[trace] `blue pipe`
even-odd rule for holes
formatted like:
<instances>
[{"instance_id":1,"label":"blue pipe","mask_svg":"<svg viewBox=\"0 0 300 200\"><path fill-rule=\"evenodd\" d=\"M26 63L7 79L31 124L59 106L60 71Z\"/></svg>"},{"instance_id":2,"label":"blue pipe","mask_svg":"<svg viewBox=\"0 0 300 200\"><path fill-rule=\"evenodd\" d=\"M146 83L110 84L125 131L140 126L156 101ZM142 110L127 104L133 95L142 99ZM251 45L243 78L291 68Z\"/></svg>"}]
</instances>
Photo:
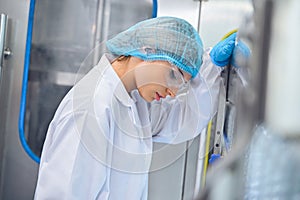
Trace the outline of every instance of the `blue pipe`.
<instances>
[{"instance_id":1,"label":"blue pipe","mask_svg":"<svg viewBox=\"0 0 300 200\"><path fill-rule=\"evenodd\" d=\"M157 11L158 9L157 4L157 0L153 0L152 13L152 18L156 18L157 16Z\"/></svg>"},{"instance_id":2,"label":"blue pipe","mask_svg":"<svg viewBox=\"0 0 300 200\"><path fill-rule=\"evenodd\" d=\"M40 158L36 155L32 151L27 143L24 132L24 125L26 109L26 102L27 90L28 78L30 63L30 55L31 49L32 33L34 17L35 1L36 0L31 0L29 10L28 25L25 54L24 65L22 88L20 107L19 122L19 137L22 145L25 151L29 156L31 158L36 162L38 163L40 162Z\"/></svg>"}]
</instances>

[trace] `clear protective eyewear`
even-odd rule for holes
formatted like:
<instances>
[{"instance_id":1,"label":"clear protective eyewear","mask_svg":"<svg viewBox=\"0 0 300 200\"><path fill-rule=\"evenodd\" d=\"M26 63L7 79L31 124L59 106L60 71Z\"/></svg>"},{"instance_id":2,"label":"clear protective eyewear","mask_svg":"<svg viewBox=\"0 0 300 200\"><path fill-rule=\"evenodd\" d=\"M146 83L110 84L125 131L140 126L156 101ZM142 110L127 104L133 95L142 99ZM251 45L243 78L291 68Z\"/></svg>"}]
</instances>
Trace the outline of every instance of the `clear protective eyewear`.
<instances>
[{"instance_id":1,"label":"clear protective eyewear","mask_svg":"<svg viewBox=\"0 0 300 200\"><path fill-rule=\"evenodd\" d=\"M177 67L175 65L171 64L171 67L169 69L167 74L166 75L166 81L167 87L169 87L171 89L179 90L183 88L187 85L189 81L185 80L183 72Z\"/></svg>"},{"instance_id":2,"label":"clear protective eyewear","mask_svg":"<svg viewBox=\"0 0 300 200\"><path fill-rule=\"evenodd\" d=\"M184 77L183 72L181 72L179 68L174 65L169 63L170 62L166 62L166 64L148 62L150 63L144 63L139 66L135 68L135 72L136 76L137 86L140 87L144 85L152 83L164 86L165 87L169 88L175 93L185 86L186 86L189 81L185 80Z\"/></svg>"}]
</instances>

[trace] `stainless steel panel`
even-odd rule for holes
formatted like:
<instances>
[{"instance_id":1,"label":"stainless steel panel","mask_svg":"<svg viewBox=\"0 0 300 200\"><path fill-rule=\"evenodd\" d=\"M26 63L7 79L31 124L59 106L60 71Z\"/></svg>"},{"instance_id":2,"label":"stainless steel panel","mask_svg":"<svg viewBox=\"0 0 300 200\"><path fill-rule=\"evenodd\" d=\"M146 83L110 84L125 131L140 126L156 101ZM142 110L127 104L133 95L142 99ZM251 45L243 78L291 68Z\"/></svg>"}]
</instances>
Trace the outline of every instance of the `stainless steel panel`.
<instances>
[{"instance_id":1,"label":"stainless steel panel","mask_svg":"<svg viewBox=\"0 0 300 200\"><path fill-rule=\"evenodd\" d=\"M200 135L194 139L190 141L174 145L175 144L168 144L154 143L154 152L160 152L153 155L149 176L149 182L148 199L151 200L161 199L184 200L189 200L193 198L196 181L196 177L198 157L199 143L200 139ZM170 161L167 165L161 165L162 163L166 163L166 159Z\"/></svg>"},{"instance_id":2,"label":"stainless steel panel","mask_svg":"<svg viewBox=\"0 0 300 200\"><path fill-rule=\"evenodd\" d=\"M18 126L19 110L21 91L23 72L25 48L27 29L27 21L28 17L29 1L15 0L5 1L7 0L0 0L0 13L6 13L8 16L6 46L10 47L14 54L4 61L3 65L2 82L0 92L0 118L0 138L1 142L0 149L2 149L0 157L1 169L0 199L32 199L35 186L37 170L38 165L27 156L20 144Z\"/></svg>"},{"instance_id":3,"label":"stainless steel panel","mask_svg":"<svg viewBox=\"0 0 300 200\"><path fill-rule=\"evenodd\" d=\"M182 199L185 200L189 200L193 199L196 185L198 176L197 177L197 172L199 169L199 160L203 160L204 159L203 152L202 154L200 153L199 155L200 145L200 140L203 139L202 134L206 134L205 130L198 136L192 140L187 143L187 151L185 163L185 170L183 194Z\"/></svg>"},{"instance_id":4,"label":"stainless steel panel","mask_svg":"<svg viewBox=\"0 0 300 200\"><path fill-rule=\"evenodd\" d=\"M30 68L28 90L28 100L26 111L27 120L25 124L28 137L28 144L36 155L40 155L48 125L53 116L58 105L71 86L77 81L97 63L102 53L100 48L95 47L113 35L123 30L141 20L151 17L152 5L150 1L126 2L115 0L101 0L97 1L93 0L66 0L62 1L54 0L52 1L37 1L35 11ZM89 62L85 59L92 51L95 56L95 60ZM87 62L83 68L82 64L83 62ZM50 98L44 98L46 94Z\"/></svg>"},{"instance_id":5,"label":"stainless steel panel","mask_svg":"<svg viewBox=\"0 0 300 200\"><path fill-rule=\"evenodd\" d=\"M158 143L154 143L153 147L155 152L161 151L157 154L154 154L152 158L152 162L149 175L149 183L148 196L149 200L164 199L181 200L184 188L184 182L183 182L185 174L185 170L187 143L183 143L176 145L164 144ZM167 165L162 165L162 163L165 163L165 160L169 160L173 162L171 162Z\"/></svg>"},{"instance_id":6,"label":"stainless steel panel","mask_svg":"<svg viewBox=\"0 0 300 200\"><path fill-rule=\"evenodd\" d=\"M1 80L2 68L4 56L5 44L5 39L7 23L7 15L6 15L2 13L1 12L0 19L0 83L1 85Z\"/></svg>"},{"instance_id":7,"label":"stainless steel panel","mask_svg":"<svg viewBox=\"0 0 300 200\"><path fill-rule=\"evenodd\" d=\"M25 134L27 137L27 142L31 149L36 155L40 156L49 123L51 120L58 105L64 96L74 83L77 77L77 73L81 64L85 58L94 47L95 31L96 24L97 6L98 1L90 0L67 0L61 1L56 0L52 1L36 1L34 18L33 33L31 47L31 53L28 83L26 112L25 129Z\"/></svg>"}]
</instances>

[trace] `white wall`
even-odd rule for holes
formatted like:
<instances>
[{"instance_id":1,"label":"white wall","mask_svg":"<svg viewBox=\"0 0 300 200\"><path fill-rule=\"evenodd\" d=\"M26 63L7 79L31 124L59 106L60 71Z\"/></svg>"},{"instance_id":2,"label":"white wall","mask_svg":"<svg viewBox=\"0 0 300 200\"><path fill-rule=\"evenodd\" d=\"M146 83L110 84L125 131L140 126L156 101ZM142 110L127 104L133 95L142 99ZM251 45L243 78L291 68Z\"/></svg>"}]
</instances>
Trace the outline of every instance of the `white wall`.
<instances>
[{"instance_id":1,"label":"white wall","mask_svg":"<svg viewBox=\"0 0 300 200\"><path fill-rule=\"evenodd\" d=\"M242 22L244 16L248 13L252 12L252 4L250 0L209 0L202 3L201 15L200 30L200 35L203 41L205 48L212 46L215 44L228 32L239 27ZM158 16L162 16L166 15L180 17L190 22L197 30L198 24L199 6L200 2L195 0L158 0Z\"/></svg>"}]
</instances>

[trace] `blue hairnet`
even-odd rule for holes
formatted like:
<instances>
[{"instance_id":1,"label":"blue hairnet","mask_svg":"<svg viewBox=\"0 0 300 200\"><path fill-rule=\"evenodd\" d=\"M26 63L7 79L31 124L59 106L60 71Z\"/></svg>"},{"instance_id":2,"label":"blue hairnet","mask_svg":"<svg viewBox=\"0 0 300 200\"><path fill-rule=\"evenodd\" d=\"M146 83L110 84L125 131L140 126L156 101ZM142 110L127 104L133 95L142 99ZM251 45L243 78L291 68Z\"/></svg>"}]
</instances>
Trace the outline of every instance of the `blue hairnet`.
<instances>
[{"instance_id":1,"label":"blue hairnet","mask_svg":"<svg viewBox=\"0 0 300 200\"><path fill-rule=\"evenodd\" d=\"M192 78L196 76L202 63L203 45L198 33L192 25L185 20L173 17L159 17L142 21L122 32L106 42L106 46L111 53L115 55L134 56L146 61L160 60L167 61L175 65L192 76Z\"/></svg>"}]
</instances>

